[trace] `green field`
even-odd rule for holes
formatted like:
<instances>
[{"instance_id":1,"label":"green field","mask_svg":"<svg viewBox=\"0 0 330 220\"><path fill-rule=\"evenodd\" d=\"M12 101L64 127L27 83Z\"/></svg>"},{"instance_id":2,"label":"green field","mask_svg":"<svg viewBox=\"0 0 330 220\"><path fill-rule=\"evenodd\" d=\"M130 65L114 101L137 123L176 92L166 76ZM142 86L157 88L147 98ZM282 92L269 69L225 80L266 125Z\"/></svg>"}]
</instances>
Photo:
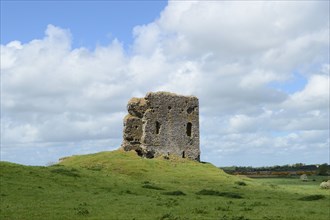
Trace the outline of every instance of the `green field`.
<instances>
[{"instance_id":1,"label":"green field","mask_svg":"<svg viewBox=\"0 0 330 220\"><path fill-rule=\"evenodd\" d=\"M179 158L171 158L167 160L162 158L150 159L141 158L133 152L117 151L105 152L89 155L68 157L60 163L49 167L26 166L0 161L1 193L0 219L33 219L121 219L126 220L169 219L206 219L231 220L262 219L277 220L281 219L296 220L329 220L330 190L319 190L320 178L307 182L302 182L298 179L253 179L228 175L221 170L209 163L201 163Z\"/></svg>"}]
</instances>

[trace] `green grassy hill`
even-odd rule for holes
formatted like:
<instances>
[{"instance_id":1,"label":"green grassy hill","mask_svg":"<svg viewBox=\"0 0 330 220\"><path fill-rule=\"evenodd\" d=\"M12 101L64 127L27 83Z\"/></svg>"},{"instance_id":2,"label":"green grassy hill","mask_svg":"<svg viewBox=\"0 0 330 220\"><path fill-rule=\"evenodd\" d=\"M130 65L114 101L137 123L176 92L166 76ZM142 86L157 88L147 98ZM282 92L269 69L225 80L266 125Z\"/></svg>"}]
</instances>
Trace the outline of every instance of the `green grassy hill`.
<instances>
[{"instance_id":1,"label":"green grassy hill","mask_svg":"<svg viewBox=\"0 0 330 220\"><path fill-rule=\"evenodd\" d=\"M284 185L241 177L231 176L209 163L202 163L174 157L167 160L163 158L147 159L141 158L133 152L118 151L103 152L95 154L69 157L64 159L58 164L47 167L26 166L5 162L0 162L1 193L0 219L110 219L136 220L155 219L214 219L233 220L256 219L297 219L301 220L306 219L329 219L329 191L318 189L319 181L305 186L297 179L297 185L292 184Z\"/></svg>"}]
</instances>

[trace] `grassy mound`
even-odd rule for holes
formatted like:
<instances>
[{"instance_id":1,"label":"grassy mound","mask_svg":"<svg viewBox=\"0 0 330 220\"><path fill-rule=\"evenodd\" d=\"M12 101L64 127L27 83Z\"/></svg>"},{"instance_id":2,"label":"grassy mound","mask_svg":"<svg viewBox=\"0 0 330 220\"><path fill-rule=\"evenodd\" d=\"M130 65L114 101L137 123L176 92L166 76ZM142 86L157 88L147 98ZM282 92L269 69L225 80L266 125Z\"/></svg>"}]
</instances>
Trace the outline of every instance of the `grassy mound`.
<instances>
[{"instance_id":1,"label":"grassy mound","mask_svg":"<svg viewBox=\"0 0 330 220\"><path fill-rule=\"evenodd\" d=\"M141 158L133 152L124 152L120 150L87 155L69 157L62 159L60 163L49 167L26 166L5 162L0 162L0 219L126 219L224 219L327 219L328 213L327 202L329 197L324 190L319 190L317 182L315 189L309 185L304 188L298 188L293 185L289 187L277 186L242 177L231 176L209 163L203 163L175 157L148 159ZM313 195L323 195L324 199L305 202L298 199Z\"/></svg>"}]
</instances>

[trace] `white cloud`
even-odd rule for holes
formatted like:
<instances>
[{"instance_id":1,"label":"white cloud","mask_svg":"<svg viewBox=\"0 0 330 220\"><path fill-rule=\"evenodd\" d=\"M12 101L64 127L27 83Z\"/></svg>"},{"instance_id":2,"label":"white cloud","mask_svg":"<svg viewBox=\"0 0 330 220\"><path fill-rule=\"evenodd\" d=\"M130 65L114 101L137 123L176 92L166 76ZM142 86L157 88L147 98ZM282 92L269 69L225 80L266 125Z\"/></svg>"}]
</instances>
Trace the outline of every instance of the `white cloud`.
<instances>
[{"instance_id":1,"label":"white cloud","mask_svg":"<svg viewBox=\"0 0 330 220\"><path fill-rule=\"evenodd\" d=\"M134 28L133 32L135 40L128 54L121 43L116 39L107 46L99 46L92 51L85 48L71 48L71 32L52 25L47 26L44 39L37 39L25 44L15 41L1 46L2 108L2 157L18 162L35 163L19 155L12 156L27 144L26 149L41 152L37 160L45 163L70 153L79 153L79 146L86 152L111 149L120 145L123 118L127 101L133 95L143 96L147 91L166 90L188 95L193 94L199 97L201 108L201 138L202 158L218 165L249 164L249 158L255 165L303 162L311 163L326 162L329 126L329 79L328 2L266 2L188 1L170 1L158 20ZM297 72L307 79L307 83L301 91L286 93L270 86L271 83L285 83ZM55 150L54 157L46 156L41 160L42 155Z\"/></svg>"},{"instance_id":2,"label":"white cloud","mask_svg":"<svg viewBox=\"0 0 330 220\"><path fill-rule=\"evenodd\" d=\"M1 67L3 93L2 94L2 148L6 148L16 144L31 143L66 143L111 138L116 139L121 136L121 125L126 103L122 96L129 96L130 88L126 68L127 61L121 46L116 40L107 47L96 48L94 52L83 48L70 50L71 36L68 31L54 26L48 25L45 38L41 40L35 40L23 45L18 42L12 42L7 45L2 45L1 56L4 60L5 65Z\"/></svg>"},{"instance_id":3,"label":"white cloud","mask_svg":"<svg viewBox=\"0 0 330 220\"><path fill-rule=\"evenodd\" d=\"M319 75L315 74L310 77L310 78L307 84L303 90L295 93L286 101L284 105L288 105L288 107L295 108L298 112L298 109L302 109L305 111L311 110L326 109L329 107L329 75Z\"/></svg>"}]
</instances>

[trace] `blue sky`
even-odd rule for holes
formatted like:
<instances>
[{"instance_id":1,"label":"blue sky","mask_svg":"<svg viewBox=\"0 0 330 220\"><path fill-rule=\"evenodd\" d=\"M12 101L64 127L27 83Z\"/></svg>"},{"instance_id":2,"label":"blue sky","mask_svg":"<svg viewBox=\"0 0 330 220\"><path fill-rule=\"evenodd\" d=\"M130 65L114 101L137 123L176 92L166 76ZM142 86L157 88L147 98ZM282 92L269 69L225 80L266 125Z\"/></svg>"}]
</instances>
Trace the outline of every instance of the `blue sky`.
<instances>
[{"instance_id":1,"label":"blue sky","mask_svg":"<svg viewBox=\"0 0 330 220\"><path fill-rule=\"evenodd\" d=\"M137 25L151 22L160 16L160 12L166 6L167 1L163 0L151 1L86 1L1 1L1 43L6 44L14 39L19 39L21 42L26 43L36 38L42 38L44 34L44 30L48 24L55 24L63 28L69 28L73 36L72 47L84 47L93 48L98 45L107 45L115 38L127 45L131 44L133 40L133 35L132 30Z\"/></svg>"},{"instance_id":2,"label":"blue sky","mask_svg":"<svg viewBox=\"0 0 330 220\"><path fill-rule=\"evenodd\" d=\"M1 1L1 160L32 165L42 165L56 161L61 157L117 149L122 141L123 118L127 114L126 103L132 96L143 97L148 91L167 91L185 95L196 95L200 100L201 159L219 166L241 165L248 166L263 166L300 163L329 163L329 5L328 1L85 1Z\"/></svg>"},{"instance_id":3,"label":"blue sky","mask_svg":"<svg viewBox=\"0 0 330 220\"><path fill-rule=\"evenodd\" d=\"M269 85L272 86L274 86L273 87L291 94L297 91L298 91L302 90L305 86L307 82L307 79L303 75L298 72L294 72L292 75L291 79L285 82L275 82Z\"/></svg>"}]
</instances>

